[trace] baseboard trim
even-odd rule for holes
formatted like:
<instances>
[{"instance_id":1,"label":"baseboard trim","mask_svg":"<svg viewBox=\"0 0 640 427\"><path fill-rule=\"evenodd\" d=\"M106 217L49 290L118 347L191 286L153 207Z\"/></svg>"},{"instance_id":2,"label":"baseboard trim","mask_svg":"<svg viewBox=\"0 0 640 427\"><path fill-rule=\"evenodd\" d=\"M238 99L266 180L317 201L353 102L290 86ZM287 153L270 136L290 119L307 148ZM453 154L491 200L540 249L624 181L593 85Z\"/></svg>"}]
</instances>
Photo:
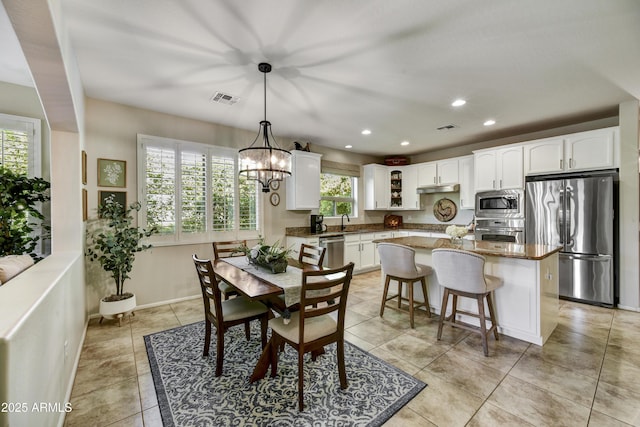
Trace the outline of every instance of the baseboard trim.
<instances>
[{"instance_id":1,"label":"baseboard trim","mask_svg":"<svg viewBox=\"0 0 640 427\"><path fill-rule=\"evenodd\" d=\"M201 298L201 294L196 294L196 295L184 297L168 300L147 304L137 305L135 309L136 311L165 305L170 304ZM99 313L94 313L89 316L91 318L99 318L101 317Z\"/></svg>"}]
</instances>

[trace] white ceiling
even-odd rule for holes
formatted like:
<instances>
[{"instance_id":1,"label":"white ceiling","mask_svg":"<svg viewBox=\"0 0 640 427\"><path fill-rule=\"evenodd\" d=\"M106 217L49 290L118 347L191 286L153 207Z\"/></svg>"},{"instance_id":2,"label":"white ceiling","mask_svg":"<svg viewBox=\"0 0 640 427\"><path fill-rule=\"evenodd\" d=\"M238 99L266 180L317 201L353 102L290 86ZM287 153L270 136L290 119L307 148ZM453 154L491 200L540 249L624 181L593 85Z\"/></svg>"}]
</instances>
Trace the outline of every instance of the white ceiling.
<instances>
[{"instance_id":1,"label":"white ceiling","mask_svg":"<svg viewBox=\"0 0 640 427\"><path fill-rule=\"evenodd\" d=\"M620 102L640 98L640 0L465 0L182 0L60 0L87 96L255 131L264 116L263 77L256 64L269 61L274 69L267 77L267 116L275 136L341 149L349 143L355 152L382 155L410 154L614 115ZM23 84L30 76L13 35L6 36L0 32L0 80ZM210 98L218 91L241 97L233 106L211 103ZM464 107L454 108L450 103L460 97L468 100ZM450 131L435 130L446 123L458 126ZM7 28L4 9L0 15L0 28ZM490 117L498 122L490 128L482 125ZM373 131L368 137L359 134L364 127ZM410 146L400 147L402 140L410 140Z\"/></svg>"}]
</instances>

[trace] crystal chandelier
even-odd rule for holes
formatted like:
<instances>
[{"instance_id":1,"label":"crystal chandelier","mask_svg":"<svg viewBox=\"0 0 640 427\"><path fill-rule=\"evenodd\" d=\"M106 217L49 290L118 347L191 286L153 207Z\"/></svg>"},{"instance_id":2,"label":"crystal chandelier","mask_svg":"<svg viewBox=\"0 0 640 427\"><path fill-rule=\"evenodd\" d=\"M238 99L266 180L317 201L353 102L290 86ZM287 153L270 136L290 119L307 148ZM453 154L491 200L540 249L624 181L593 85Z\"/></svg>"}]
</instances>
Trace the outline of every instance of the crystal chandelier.
<instances>
[{"instance_id":1,"label":"crystal chandelier","mask_svg":"<svg viewBox=\"0 0 640 427\"><path fill-rule=\"evenodd\" d=\"M270 183L273 181L281 181L285 178L291 175L291 154L289 151L279 148L271 131L271 124L266 118L266 74L271 71L271 65L267 63L259 63L258 70L264 74L264 120L260 122L260 126L258 134L250 146L239 151L239 157L240 167L239 174L245 174L247 179L256 180L262 185L262 192L270 192ZM262 145L256 143L261 137ZM269 137L270 135L273 142L273 147L270 142Z\"/></svg>"}]
</instances>

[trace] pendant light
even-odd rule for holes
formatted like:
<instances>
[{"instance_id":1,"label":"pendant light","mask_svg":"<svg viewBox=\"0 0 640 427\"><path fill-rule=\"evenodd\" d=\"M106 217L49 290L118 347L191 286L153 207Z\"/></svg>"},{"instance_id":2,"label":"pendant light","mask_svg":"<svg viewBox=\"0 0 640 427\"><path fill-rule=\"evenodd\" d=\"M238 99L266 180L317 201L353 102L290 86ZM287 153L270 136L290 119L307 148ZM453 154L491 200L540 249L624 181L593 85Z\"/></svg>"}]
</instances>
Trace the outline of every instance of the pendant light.
<instances>
[{"instance_id":1,"label":"pendant light","mask_svg":"<svg viewBox=\"0 0 640 427\"><path fill-rule=\"evenodd\" d=\"M247 179L256 180L262 185L262 192L270 192L270 183L273 181L281 181L285 178L291 175L291 154L289 151L279 148L271 131L271 124L266 117L266 74L271 71L271 65L267 63L259 63L258 70L264 74L264 120L260 122L258 134L250 146L246 148L239 150L239 159L240 165L239 174L245 174ZM256 143L261 137L262 145ZM274 144L272 145L269 139L269 135Z\"/></svg>"}]
</instances>

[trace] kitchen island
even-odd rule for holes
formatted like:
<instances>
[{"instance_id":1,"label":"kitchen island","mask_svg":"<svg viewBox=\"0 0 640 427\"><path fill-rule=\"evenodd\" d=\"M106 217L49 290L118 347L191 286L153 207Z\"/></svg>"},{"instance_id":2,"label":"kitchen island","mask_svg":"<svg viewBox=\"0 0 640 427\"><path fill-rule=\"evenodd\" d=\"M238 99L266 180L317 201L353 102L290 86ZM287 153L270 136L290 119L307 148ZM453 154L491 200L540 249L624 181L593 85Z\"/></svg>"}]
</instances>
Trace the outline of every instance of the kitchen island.
<instances>
[{"instance_id":1,"label":"kitchen island","mask_svg":"<svg viewBox=\"0 0 640 427\"><path fill-rule=\"evenodd\" d=\"M416 262L432 266L431 251L437 248L450 248L466 250L485 256L485 273L502 278L503 286L494 292L494 301L499 333L539 345L543 345L557 326L559 305L558 292L558 253L561 247L500 242L463 240L454 244L449 238L409 237L374 240L374 244L384 242L401 244L414 248L416 252ZM432 313L440 314L443 291L435 273L428 277L428 290ZM461 297L458 302L459 308L477 313L477 302ZM478 319L469 316L459 315L459 319L466 323L479 325ZM422 293L417 287L414 291L414 299L422 301ZM448 305L447 314L451 313ZM384 282L384 271L381 278Z\"/></svg>"}]
</instances>

